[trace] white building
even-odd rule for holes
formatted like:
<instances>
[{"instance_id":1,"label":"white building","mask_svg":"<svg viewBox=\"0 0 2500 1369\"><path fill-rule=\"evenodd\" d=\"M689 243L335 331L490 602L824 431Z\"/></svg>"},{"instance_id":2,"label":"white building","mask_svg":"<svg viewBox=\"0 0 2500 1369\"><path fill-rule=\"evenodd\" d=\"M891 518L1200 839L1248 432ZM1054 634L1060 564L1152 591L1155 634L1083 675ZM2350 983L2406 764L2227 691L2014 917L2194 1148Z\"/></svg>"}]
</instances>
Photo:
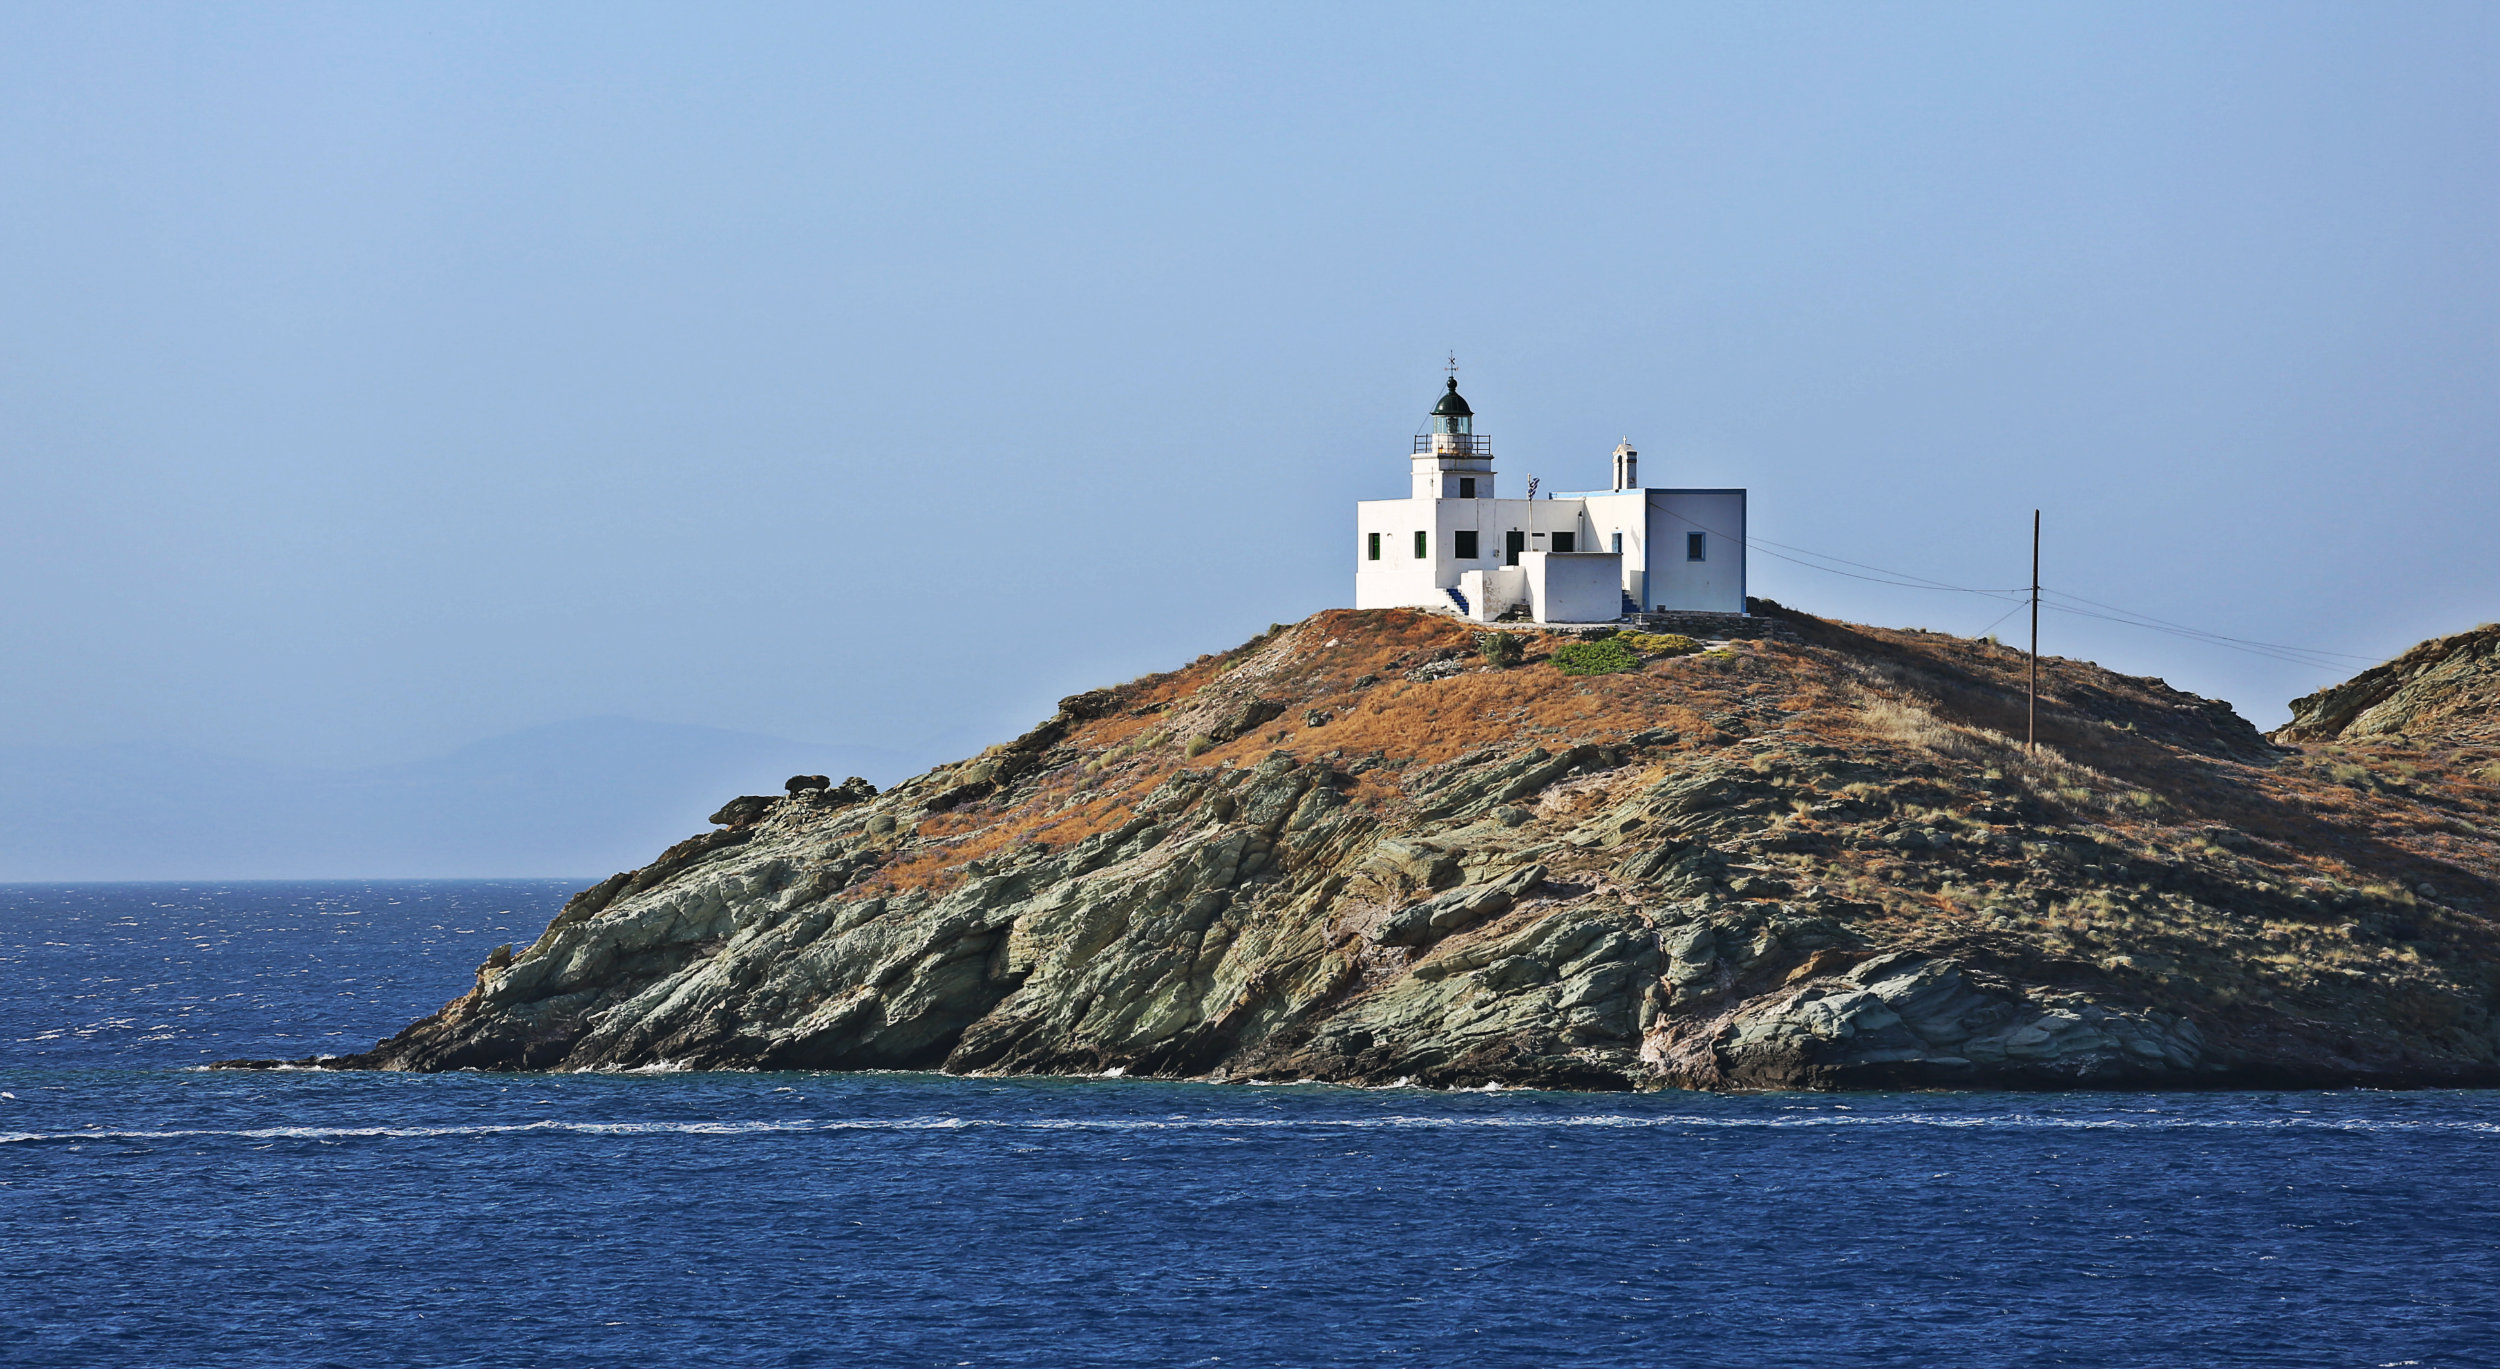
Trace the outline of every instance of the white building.
<instances>
[{"instance_id":1,"label":"white building","mask_svg":"<svg viewBox=\"0 0 2500 1369\"><path fill-rule=\"evenodd\" d=\"M1743 613L1746 607L1744 489L1660 489L1637 485L1637 454L1626 441L1614 451L1612 490L1505 499L1498 497L1490 440L1472 431L1472 414L1453 377L1413 445L1411 494L1405 498L1358 502L1356 607L1430 607L1489 622L1522 603L1537 622L1601 622L1648 610Z\"/></svg>"}]
</instances>

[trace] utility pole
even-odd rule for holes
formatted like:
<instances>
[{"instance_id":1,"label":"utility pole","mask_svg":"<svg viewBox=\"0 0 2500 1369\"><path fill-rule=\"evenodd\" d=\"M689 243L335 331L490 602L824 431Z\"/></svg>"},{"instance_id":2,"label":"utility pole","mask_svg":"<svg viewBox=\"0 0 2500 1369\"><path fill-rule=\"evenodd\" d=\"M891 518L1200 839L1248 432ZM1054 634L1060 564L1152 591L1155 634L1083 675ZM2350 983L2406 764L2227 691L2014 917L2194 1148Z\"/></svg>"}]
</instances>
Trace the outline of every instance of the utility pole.
<instances>
[{"instance_id":1,"label":"utility pole","mask_svg":"<svg viewBox=\"0 0 2500 1369\"><path fill-rule=\"evenodd\" d=\"M2026 756L2031 756L2036 751L2036 730L2039 668L2038 661L2040 530L2040 511L2035 509L2033 530L2029 677L2026 732Z\"/></svg>"}]
</instances>

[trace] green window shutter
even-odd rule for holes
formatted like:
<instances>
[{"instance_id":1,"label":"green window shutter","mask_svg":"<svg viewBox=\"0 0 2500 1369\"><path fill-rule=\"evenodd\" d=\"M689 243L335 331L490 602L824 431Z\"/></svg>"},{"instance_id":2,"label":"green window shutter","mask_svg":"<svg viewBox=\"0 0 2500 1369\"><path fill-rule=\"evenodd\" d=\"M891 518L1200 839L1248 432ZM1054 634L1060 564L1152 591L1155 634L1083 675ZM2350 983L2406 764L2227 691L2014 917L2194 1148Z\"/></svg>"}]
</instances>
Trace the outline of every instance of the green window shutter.
<instances>
[{"instance_id":1,"label":"green window shutter","mask_svg":"<svg viewBox=\"0 0 2500 1369\"><path fill-rule=\"evenodd\" d=\"M1367 543L1368 559L1374 561L1381 560L1381 534L1374 532L1367 534Z\"/></svg>"},{"instance_id":2,"label":"green window shutter","mask_svg":"<svg viewBox=\"0 0 2500 1369\"><path fill-rule=\"evenodd\" d=\"M1425 531L1417 531L1414 535L1414 555L1416 559L1424 559L1429 557L1429 533Z\"/></svg>"}]
</instances>

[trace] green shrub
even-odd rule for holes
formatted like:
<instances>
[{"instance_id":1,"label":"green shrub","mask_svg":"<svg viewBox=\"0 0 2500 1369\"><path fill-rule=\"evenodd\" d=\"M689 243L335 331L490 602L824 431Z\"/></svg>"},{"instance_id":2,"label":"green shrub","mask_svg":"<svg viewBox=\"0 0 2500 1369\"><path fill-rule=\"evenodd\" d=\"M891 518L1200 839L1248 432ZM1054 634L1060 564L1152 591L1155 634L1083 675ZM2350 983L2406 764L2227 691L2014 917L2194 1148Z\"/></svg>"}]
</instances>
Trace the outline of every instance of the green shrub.
<instances>
[{"instance_id":1,"label":"green shrub","mask_svg":"<svg viewBox=\"0 0 2500 1369\"><path fill-rule=\"evenodd\" d=\"M1700 644L1692 638L1679 634L1659 634L1627 633L1617 638L1630 646L1632 650L1649 655L1680 656L1700 651Z\"/></svg>"},{"instance_id":2,"label":"green shrub","mask_svg":"<svg viewBox=\"0 0 2500 1369\"><path fill-rule=\"evenodd\" d=\"M1488 662L1498 667L1508 667L1518 665L1524 656L1524 647L1518 636L1505 632L1491 632L1478 637L1478 645L1481 656Z\"/></svg>"},{"instance_id":3,"label":"green shrub","mask_svg":"<svg viewBox=\"0 0 2500 1369\"><path fill-rule=\"evenodd\" d=\"M1212 748L1215 743L1210 737L1203 735L1191 737L1184 749L1185 755L1193 760Z\"/></svg>"},{"instance_id":4,"label":"green shrub","mask_svg":"<svg viewBox=\"0 0 2500 1369\"><path fill-rule=\"evenodd\" d=\"M1595 675L1636 670L1640 664L1638 657L1618 637L1601 640L1574 642L1556 648L1549 658L1557 670L1570 675Z\"/></svg>"}]
</instances>

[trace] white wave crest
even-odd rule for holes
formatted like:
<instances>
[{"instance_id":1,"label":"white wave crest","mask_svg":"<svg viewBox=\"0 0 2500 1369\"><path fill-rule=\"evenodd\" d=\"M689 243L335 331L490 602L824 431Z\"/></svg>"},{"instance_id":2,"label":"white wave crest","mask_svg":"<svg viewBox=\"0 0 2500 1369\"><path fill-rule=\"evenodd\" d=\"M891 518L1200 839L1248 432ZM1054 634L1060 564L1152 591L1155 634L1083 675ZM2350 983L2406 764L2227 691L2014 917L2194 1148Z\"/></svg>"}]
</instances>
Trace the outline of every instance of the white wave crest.
<instances>
[{"instance_id":1,"label":"white wave crest","mask_svg":"<svg viewBox=\"0 0 2500 1369\"><path fill-rule=\"evenodd\" d=\"M2308 1131L2500 1137L2500 1122L2308 1116L2233 1118L2143 1115L2121 1117L1993 1114L1815 1112L1772 1116L1717 1116L1702 1114L1539 1116L1212 1117L1126 1118L986 1118L943 1116L867 1119L765 1119L730 1121L583 1121L544 1119L516 1123L427 1126L289 1126L233 1129L87 1130L60 1132L0 1132L0 1144L212 1140L339 1142L366 1139L426 1139L521 1135L732 1137L800 1133L995 1131L1022 1132L1161 1132L1246 1131L1332 1133L1409 1130L1621 1128L1642 1130L1797 1129L1844 1127L2084 1131Z\"/></svg>"}]
</instances>

